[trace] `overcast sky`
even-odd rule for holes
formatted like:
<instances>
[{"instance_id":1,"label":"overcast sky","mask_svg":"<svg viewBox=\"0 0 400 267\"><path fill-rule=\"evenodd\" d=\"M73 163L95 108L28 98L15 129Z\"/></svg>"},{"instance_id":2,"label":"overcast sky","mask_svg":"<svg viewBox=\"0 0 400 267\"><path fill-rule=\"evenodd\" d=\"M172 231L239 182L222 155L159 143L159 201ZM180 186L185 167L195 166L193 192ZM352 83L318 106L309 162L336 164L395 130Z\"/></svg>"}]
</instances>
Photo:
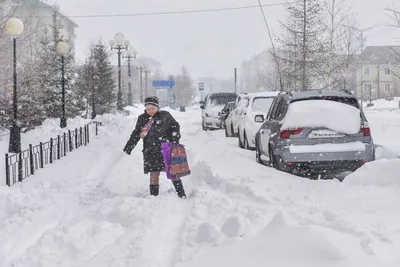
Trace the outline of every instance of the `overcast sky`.
<instances>
[{"instance_id":1,"label":"overcast sky","mask_svg":"<svg viewBox=\"0 0 400 267\"><path fill-rule=\"evenodd\" d=\"M108 42L118 32L122 32L131 42L141 56L150 57L161 62L166 73L177 73L181 65L186 65L193 77L206 76L213 76L222 78L232 76L233 68L239 66L242 61L269 47L270 43L259 8L218 12L147 16L138 16L91 18L80 18L72 16L112 14L124 14L158 12L232 7L258 5L258 0L107 0L56 0L49 3L55 2L59 4L62 13L71 17L79 25L77 29L76 52L78 60L83 60L90 42L101 37ZM398 0L349 0L362 28L366 28L378 24L387 24L389 20L383 9ZM400 30L386 27L379 27L365 33L367 40L367 45L377 45L396 44L396 38L400 38ZM263 7L273 33L279 33L279 19L285 20L284 6ZM262 0L262 4L286 3L282 0Z\"/></svg>"}]
</instances>

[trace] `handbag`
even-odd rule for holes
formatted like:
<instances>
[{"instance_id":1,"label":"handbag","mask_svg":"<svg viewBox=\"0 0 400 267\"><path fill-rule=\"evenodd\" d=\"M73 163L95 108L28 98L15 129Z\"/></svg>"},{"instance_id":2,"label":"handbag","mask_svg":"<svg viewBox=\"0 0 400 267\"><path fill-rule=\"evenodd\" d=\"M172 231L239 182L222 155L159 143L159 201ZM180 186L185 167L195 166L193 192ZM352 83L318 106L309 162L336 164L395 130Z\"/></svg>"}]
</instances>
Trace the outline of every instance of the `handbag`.
<instances>
[{"instance_id":1,"label":"handbag","mask_svg":"<svg viewBox=\"0 0 400 267\"><path fill-rule=\"evenodd\" d=\"M164 159L165 170L168 179L174 179L186 176L191 174L188 162L186 150L184 145L180 144L176 144L169 142L164 142L160 145L162 145L162 152Z\"/></svg>"}]
</instances>

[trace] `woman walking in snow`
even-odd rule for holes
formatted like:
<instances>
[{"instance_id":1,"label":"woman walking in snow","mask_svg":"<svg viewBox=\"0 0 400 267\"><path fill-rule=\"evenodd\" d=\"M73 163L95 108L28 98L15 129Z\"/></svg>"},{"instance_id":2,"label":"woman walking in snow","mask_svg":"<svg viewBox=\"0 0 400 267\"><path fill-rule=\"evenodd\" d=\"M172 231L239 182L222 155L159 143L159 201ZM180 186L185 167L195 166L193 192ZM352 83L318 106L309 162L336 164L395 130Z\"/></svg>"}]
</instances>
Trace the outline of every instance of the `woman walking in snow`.
<instances>
[{"instance_id":1,"label":"woman walking in snow","mask_svg":"<svg viewBox=\"0 0 400 267\"><path fill-rule=\"evenodd\" d=\"M168 142L179 143L180 135L180 125L172 116L169 112L160 110L159 107L159 101L157 97L149 97L145 99L145 105L146 109L144 113L139 116L135 127L123 151L129 155L141 138L143 142L144 174L150 173L150 194L156 196L159 194L159 180L160 172L165 171L164 161L161 148L161 142ZM185 192L180 178L171 180L177 193L180 198L186 198Z\"/></svg>"}]
</instances>

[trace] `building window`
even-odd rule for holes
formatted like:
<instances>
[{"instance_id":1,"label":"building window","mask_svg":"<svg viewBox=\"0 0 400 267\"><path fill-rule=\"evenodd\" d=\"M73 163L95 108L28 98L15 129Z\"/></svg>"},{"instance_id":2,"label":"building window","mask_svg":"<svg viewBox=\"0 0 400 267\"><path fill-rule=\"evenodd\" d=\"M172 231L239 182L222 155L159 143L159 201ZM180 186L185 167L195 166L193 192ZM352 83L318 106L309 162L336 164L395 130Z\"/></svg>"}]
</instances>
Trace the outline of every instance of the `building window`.
<instances>
[{"instance_id":1,"label":"building window","mask_svg":"<svg viewBox=\"0 0 400 267\"><path fill-rule=\"evenodd\" d=\"M368 76L369 74L369 69L370 68L366 67L364 69L364 75Z\"/></svg>"},{"instance_id":2,"label":"building window","mask_svg":"<svg viewBox=\"0 0 400 267\"><path fill-rule=\"evenodd\" d=\"M365 84L364 85L364 90L366 91L370 91L372 87L371 84L367 83Z\"/></svg>"},{"instance_id":3,"label":"building window","mask_svg":"<svg viewBox=\"0 0 400 267\"><path fill-rule=\"evenodd\" d=\"M389 83L385 83L384 87L385 89L385 91L390 91L390 84Z\"/></svg>"},{"instance_id":4,"label":"building window","mask_svg":"<svg viewBox=\"0 0 400 267\"><path fill-rule=\"evenodd\" d=\"M386 75L390 75L391 72L389 67L386 67L384 71L385 71L384 74Z\"/></svg>"}]
</instances>

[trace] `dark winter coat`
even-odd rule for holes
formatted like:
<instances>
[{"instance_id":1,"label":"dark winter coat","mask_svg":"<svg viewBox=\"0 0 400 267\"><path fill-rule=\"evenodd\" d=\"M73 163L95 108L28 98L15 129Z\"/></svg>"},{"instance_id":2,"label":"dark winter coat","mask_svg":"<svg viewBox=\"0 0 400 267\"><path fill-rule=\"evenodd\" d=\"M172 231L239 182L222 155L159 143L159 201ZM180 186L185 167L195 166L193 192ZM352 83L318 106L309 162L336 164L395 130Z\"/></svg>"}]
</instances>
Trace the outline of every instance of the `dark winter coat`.
<instances>
[{"instance_id":1,"label":"dark winter coat","mask_svg":"<svg viewBox=\"0 0 400 267\"><path fill-rule=\"evenodd\" d=\"M164 162L161 150L161 142L170 142L179 143L180 135L180 125L172 116L169 112L160 110L153 115L154 122L151 128L143 140L143 144L144 172L146 174L150 172L156 172L165 171ZM141 138L141 133L142 129L151 118L151 117L145 112L139 116L135 127L124 149L127 154L130 154Z\"/></svg>"}]
</instances>

